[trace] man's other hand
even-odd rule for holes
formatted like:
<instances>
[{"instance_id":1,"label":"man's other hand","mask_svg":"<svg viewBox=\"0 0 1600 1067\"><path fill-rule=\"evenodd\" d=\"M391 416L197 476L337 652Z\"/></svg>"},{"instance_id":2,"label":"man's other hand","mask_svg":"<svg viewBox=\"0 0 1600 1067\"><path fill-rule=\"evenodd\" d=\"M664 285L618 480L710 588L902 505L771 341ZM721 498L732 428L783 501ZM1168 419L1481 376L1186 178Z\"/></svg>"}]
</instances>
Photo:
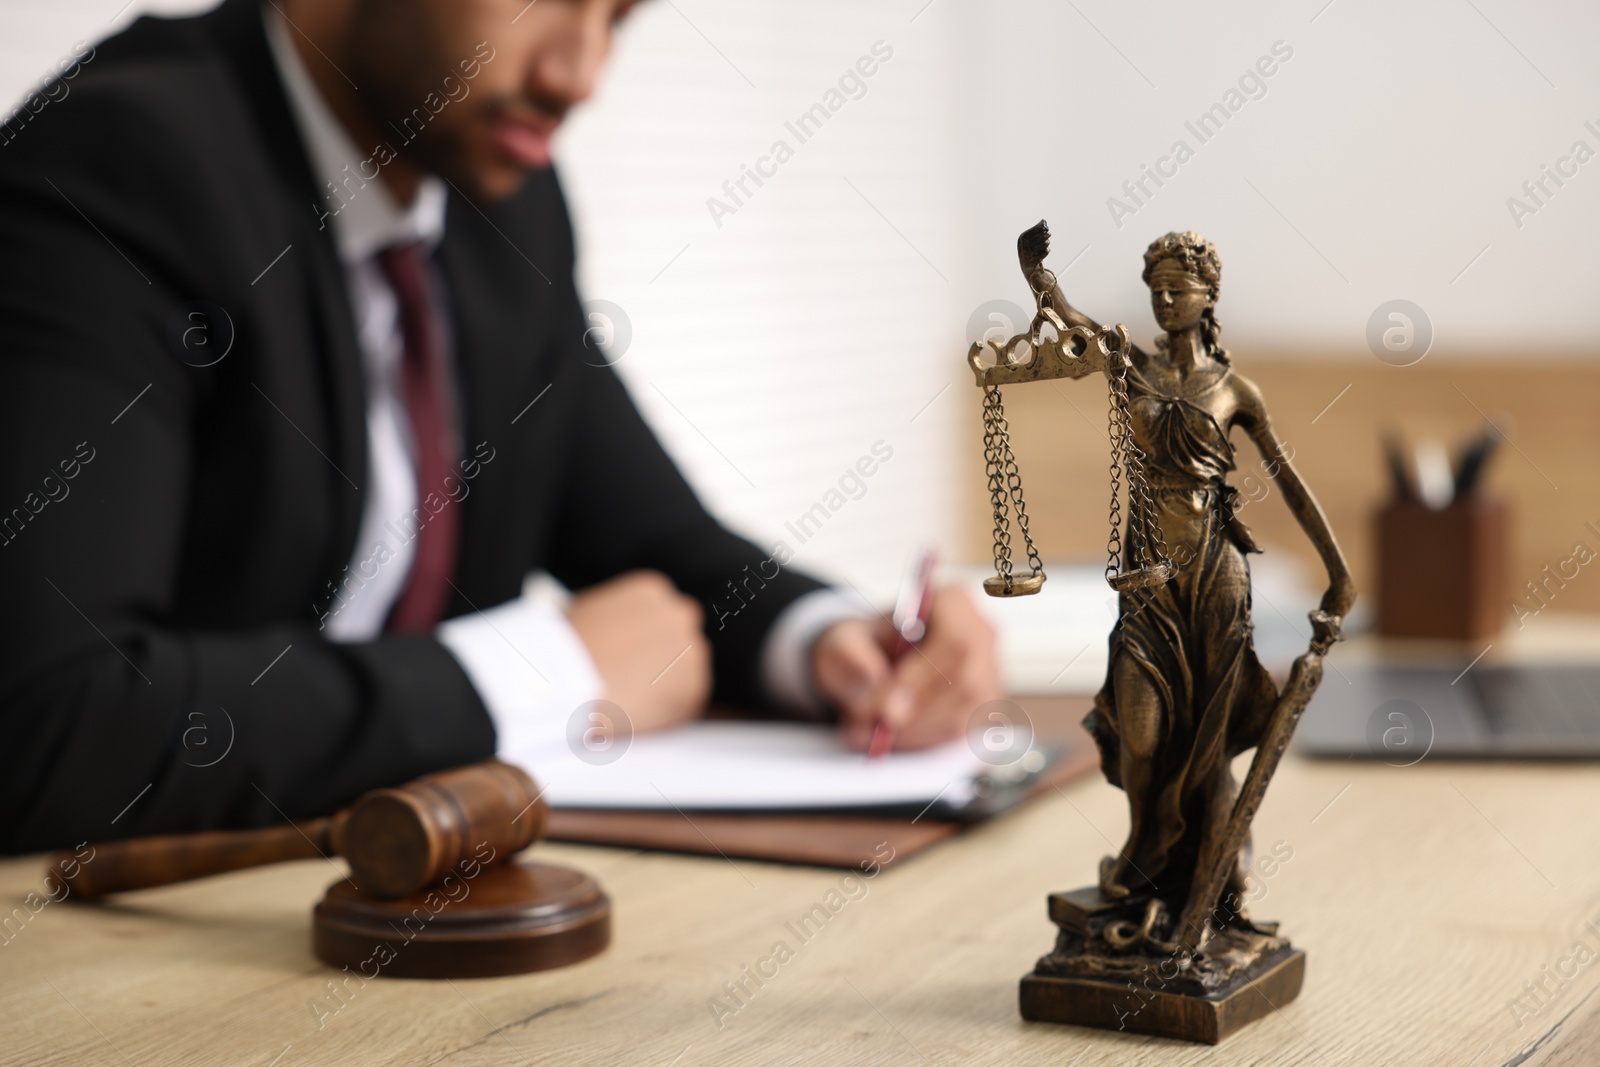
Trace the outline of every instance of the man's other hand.
<instances>
[{"instance_id":1,"label":"man's other hand","mask_svg":"<svg viewBox=\"0 0 1600 1067\"><path fill-rule=\"evenodd\" d=\"M824 698L839 709L843 734L851 747L866 750L879 718L896 730L895 749L924 748L962 736L973 709L1002 696L994 629L964 590L952 587L936 591L924 640L894 664L889 660L897 639L891 623L883 617L875 621L847 620L833 624L813 644L811 664L817 686Z\"/></svg>"},{"instance_id":2,"label":"man's other hand","mask_svg":"<svg viewBox=\"0 0 1600 1067\"><path fill-rule=\"evenodd\" d=\"M633 571L575 593L566 612L569 620L588 650L606 686L606 698L623 709L636 733L656 730L694 719L705 710L712 686L710 645L702 630L703 612L696 602L680 593L667 577L655 571Z\"/></svg>"}]
</instances>

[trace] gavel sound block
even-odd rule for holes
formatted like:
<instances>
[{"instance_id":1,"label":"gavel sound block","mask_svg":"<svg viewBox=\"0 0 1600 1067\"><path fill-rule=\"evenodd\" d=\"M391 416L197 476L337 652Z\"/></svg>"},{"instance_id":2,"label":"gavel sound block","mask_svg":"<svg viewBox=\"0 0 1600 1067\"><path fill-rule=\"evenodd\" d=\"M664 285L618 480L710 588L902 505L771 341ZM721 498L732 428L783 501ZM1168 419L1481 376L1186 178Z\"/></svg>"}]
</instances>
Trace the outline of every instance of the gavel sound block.
<instances>
[{"instance_id":1,"label":"gavel sound block","mask_svg":"<svg viewBox=\"0 0 1600 1067\"><path fill-rule=\"evenodd\" d=\"M610 903L596 882L582 872L555 865L509 859L543 836L549 813L533 781L518 768L493 760L420 778L399 788L372 790L343 812L306 823L257 830L165 835L98 844L91 863L52 865L52 872L85 899L283 861L341 855L350 863L351 876L333 885L313 911L313 951L323 962L357 971L364 977L474 977L527 972L567 965L601 952L610 940Z\"/></svg>"}]
</instances>

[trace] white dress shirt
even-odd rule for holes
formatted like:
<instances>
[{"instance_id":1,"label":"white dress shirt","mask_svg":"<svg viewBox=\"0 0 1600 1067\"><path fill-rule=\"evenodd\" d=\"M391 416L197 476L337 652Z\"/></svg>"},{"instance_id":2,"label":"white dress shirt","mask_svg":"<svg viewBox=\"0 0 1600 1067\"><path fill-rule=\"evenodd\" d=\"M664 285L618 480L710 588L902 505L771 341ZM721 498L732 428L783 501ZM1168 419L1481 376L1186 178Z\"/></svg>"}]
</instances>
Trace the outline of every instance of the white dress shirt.
<instances>
[{"instance_id":1,"label":"white dress shirt","mask_svg":"<svg viewBox=\"0 0 1600 1067\"><path fill-rule=\"evenodd\" d=\"M416 240L434 248L443 236L447 192L442 179L425 175L413 203L402 208L379 178L361 184L359 164L372 154L358 149L320 95L301 60L282 15L263 8L268 41L315 176L325 183L326 218L346 274L364 367L367 396L368 463L363 511L350 573L368 575L386 546L388 557L359 588L348 582L324 619L324 632L333 641L356 642L377 639L403 589L415 556L415 542L405 535L407 519L417 506L414 448L399 377L403 346L398 299L376 261L377 252L397 242ZM556 600L525 595L495 607L444 621L435 634L457 659L486 706L496 728L498 755L511 760L565 734L569 717L580 704L605 696L603 682L588 652ZM834 589L802 596L778 617L762 648L762 679L773 699L796 710L814 712L821 708L809 671L809 649L817 636L836 621L870 614Z\"/></svg>"}]
</instances>

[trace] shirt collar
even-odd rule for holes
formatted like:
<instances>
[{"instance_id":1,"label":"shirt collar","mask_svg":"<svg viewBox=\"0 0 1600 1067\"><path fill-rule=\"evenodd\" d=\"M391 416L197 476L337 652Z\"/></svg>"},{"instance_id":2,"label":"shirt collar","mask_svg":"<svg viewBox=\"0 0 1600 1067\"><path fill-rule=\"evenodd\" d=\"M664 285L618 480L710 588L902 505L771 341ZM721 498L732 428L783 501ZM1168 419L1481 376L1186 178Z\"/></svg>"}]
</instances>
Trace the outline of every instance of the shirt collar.
<instances>
[{"instance_id":1,"label":"shirt collar","mask_svg":"<svg viewBox=\"0 0 1600 1067\"><path fill-rule=\"evenodd\" d=\"M290 36L292 31L274 6L262 7L267 39L323 198L339 256L347 265L362 262L387 245L419 240L431 249L443 237L447 186L437 175L424 174L411 206L401 207L376 173L379 165L374 152L361 152L323 99L301 60Z\"/></svg>"}]
</instances>

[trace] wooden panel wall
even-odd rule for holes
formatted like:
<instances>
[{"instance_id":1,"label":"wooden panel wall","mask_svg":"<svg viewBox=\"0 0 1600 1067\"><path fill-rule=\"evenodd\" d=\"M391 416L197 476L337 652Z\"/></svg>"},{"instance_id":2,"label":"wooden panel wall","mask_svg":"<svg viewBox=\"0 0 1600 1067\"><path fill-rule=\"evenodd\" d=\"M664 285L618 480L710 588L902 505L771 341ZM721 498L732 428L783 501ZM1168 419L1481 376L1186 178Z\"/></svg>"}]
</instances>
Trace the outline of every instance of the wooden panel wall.
<instances>
[{"instance_id":1,"label":"wooden panel wall","mask_svg":"<svg viewBox=\"0 0 1600 1067\"><path fill-rule=\"evenodd\" d=\"M1435 352L1411 368L1386 366L1368 354L1314 354L1292 359L1255 356L1247 350L1233 352L1235 367L1262 388L1279 435L1296 450L1294 462L1321 499L1370 606L1375 584L1373 513L1390 492L1379 439L1384 427L1397 427L1408 440L1434 436L1452 446L1481 427L1486 413L1513 436L1492 460L1486 486L1508 498L1512 507L1511 584L1505 595L1509 622L1512 598L1545 567L1568 559L1579 540L1600 552L1600 537L1584 525L1600 526L1600 362L1589 352L1540 359L1517 351L1492 359L1453 359ZM1076 382L1037 383L1006 389L1005 398L1036 540L1046 558L1104 558L1108 500L1105 384L1099 377ZM989 505L981 470L980 393L968 385L970 456L964 475L969 558L980 563L989 557ZM1241 514L1268 552L1288 551L1316 569L1317 560L1275 491ZM1555 595L1549 611L1600 611L1600 560ZM1239 468L1232 480L1239 486L1259 457L1242 431L1235 431Z\"/></svg>"}]
</instances>

